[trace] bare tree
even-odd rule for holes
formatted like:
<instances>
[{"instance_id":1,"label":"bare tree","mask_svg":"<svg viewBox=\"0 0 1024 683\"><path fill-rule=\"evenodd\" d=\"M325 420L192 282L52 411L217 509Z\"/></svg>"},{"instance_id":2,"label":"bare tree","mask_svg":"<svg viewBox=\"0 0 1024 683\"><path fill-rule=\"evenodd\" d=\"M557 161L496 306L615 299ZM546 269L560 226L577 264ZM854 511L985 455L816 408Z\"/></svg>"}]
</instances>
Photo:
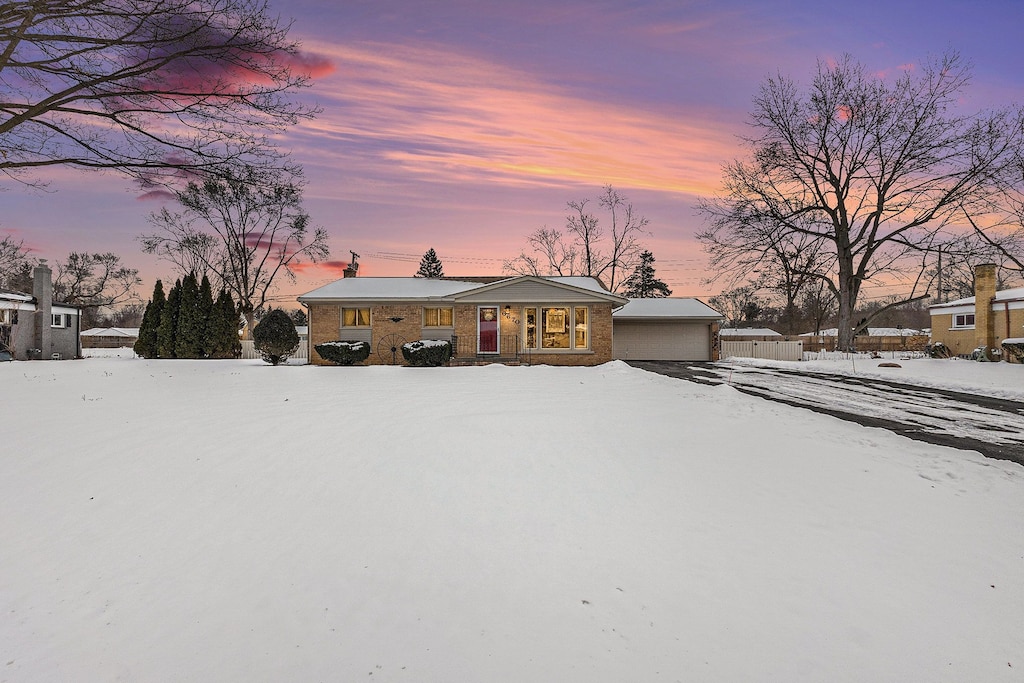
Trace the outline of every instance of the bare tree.
<instances>
[{"instance_id":1,"label":"bare tree","mask_svg":"<svg viewBox=\"0 0 1024 683\"><path fill-rule=\"evenodd\" d=\"M570 211L566 219L565 233L545 227L538 229L527 238L528 246L514 259L504 262L505 272L536 275L587 276L598 278L611 291L617 291L624 273L629 273L639 262L642 249L638 240L648 224L648 219L638 214L631 203L609 185L605 187L598 199L598 205L607 212L607 221L610 225L610 231L606 231L599 218L588 210L590 200L585 199L567 202Z\"/></svg>"},{"instance_id":2,"label":"bare tree","mask_svg":"<svg viewBox=\"0 0 1024 683\"><path fill-rule=\"evenodd\" d=\"M24 271L34 265L34 261L29 255L24 246L24 241L16 240L10 235L5 235L0 241L0 288L13 286L16 280L20 279Z\"/></svg>"},{"instance_id":3,"label":"bare tree","mask_svg":"<svg viewBox=\"0 0 1024 683\"><path fill-rule=\"evenodd\" d=\"M13 0L0 5L0 171L13 179L25 171L55 165L115 169L147 182L188 173L204 172L269 154L267 133L295 123L315 112L289 100L287 94L309 83L308 67L296 44L287 38L289 26L273 16L264 0Z\"/></svg>"},{"instance_id":4,"label":"bare tree","mask_svg":"<svg viewBox=\"0 0 1024 683\"><path fill-rule=\"evenodd\" d=\"M55 300L82 307L83 325L91 326L102 318L100 310L139 300L135 289L141 282L137 270L123 265L120 257L112 253L95 253L71 252L65 261L57 263L53 286Z\"/></svg>"},{"instance_id":5,"label":"bare tree","mask_svg":"<svg viewBox=\"0 0 1024 683\"><path fill-rule=\"evenodd\" d=\"M780 75L767 80L756 97L751 122L757 134L746 139L751 155L726 166L724 196L700 202L700 210L710 221L708 232L720 243L760 250L764 245L750 242L743 228L751 221L761 222L787 234L803 235L827 247L832 267L825 281L838 300L839 347L851 349L854 334L871 320L853 321L862 285L871 278L898 275L915 286L903 301L925 297L928 281L920 277L932 261L925 257L950 236L955 221L962 212L972 213L1003 193L1000 185L1021 142L1021 114L1014 110L963 116L954 112L971 72L956 53L949 53L887 84L847 56L833 66L820 63L807 93L802 93L793 81Z\"/></svg>"},{"instance_id":6,"label":"bare tree","mask_svg":"<svg viewBox=\"0 0 1024 683\"><path fill-rule=\"evenodd\" d=\"M216 178L210 178L201 183L192 182L175 194L185 212L173 213L166 208L150 215L149 220L158 232L140 237L145 252L155 254L179 268L194 261L215 274L239 303L239 311L244 316L250 331L255 322L255 313L265 306L280 276L295 281L292 266L306 258L315 263L326 259L329 253L327 232L321 228L311 228L309 216L302 208L302 182L297 170L286 172L248 167L239 172L226 171Z\"/></svg>"},{"instance_id":7,"label":"bare tree","mask_svg":"<svg viewBox=\"0 0 1024 683\"><path fill-rule=\"evenodd\" d=\"M763 309L764 301L757 296L758 286L752 282L723 292L709 299L709 304L726 318L726 327L737 327L745 321L752 322Z\"/></svg>"}]
</instances>

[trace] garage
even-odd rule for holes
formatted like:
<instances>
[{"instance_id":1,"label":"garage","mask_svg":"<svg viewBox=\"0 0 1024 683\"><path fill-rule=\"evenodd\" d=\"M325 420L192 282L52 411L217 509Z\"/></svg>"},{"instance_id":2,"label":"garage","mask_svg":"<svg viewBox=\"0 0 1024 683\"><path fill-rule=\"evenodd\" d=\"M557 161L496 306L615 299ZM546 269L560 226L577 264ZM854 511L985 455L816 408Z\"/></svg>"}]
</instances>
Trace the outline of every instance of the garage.
<instances>
[{"instance_id":1,"label":"garage","mask_svg":"<svg viewBox=\"0 0 1024 683\"><path fill-rule=\"evenodd\" d=\"M613 358L624 360L710 361L716 357L714 340L722 315L696 298L662 298L658 299L633 299L613 314Z\"/></svg>"}]
</instances>

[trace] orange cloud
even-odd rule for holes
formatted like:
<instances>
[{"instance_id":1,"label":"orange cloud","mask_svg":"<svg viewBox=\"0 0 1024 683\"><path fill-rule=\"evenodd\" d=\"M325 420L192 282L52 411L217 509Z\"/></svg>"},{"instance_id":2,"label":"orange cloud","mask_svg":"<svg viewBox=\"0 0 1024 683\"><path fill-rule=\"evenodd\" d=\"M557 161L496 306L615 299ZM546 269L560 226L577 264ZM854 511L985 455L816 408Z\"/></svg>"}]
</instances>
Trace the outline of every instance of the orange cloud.
<instances>
[{"instance_id":1,"label":"orange cloud","mask_svg":"<svg viewBox=\"0 0 1024 683\"><path fill-rule=\"evenodd\" d=\"M302 153L324 157L328 140L374 145L375 154L347 160L384 166L434 181L465 184L491 180L511 184L558 185L574 182L589 186L611 183L619 187L702 194L717 190L721 164L738 153L734 130L712 111L647 108L546 83L542 79L479 58L434 47L363 43L355 45L315 45L314 49L339 66L336 75L318 82L316 94L325 111L315 121L301 124L311 146Z\"/></svg>"}]
</instances>

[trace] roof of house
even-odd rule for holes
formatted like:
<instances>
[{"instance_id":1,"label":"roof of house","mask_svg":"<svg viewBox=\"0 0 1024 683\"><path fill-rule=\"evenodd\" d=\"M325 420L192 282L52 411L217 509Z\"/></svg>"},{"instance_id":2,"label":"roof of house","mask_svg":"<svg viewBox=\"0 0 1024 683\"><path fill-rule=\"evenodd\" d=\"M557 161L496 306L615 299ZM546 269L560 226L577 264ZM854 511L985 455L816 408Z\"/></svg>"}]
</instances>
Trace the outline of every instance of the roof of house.
<instances>
[{"instance_id":1,"label":"roof of house","mask_svg":"<svg viewBox=\"0 0 1024 683\"><path fill-rule=\"evenodd\" d=\"M997 291L995 295L995 301L999 302L1004 301L1011 301L1024 300L1024 287L1018 288L1006 289ZM928 309L941 309L941 308L962 306L975 304L975 296L964 298L932 305Z\"/></svg>"},{"instance_id":2,"label":"roof of house","mask_svg":"<svg viewBox=\"0 0 1024 683\"><path fill-rule=\"evenodd\" d=\"M513 276L486 282L479 281L490 278L482 278L472 281L460 279L441 279L406 277L352 277L337 280L298 297L298 301L337 300L341 299L359 301L432 300L445 300L457 295L477 290L495 290L518 281L541 280L563 287L569 287L601 295L605 298L622 298L607 291L596 278L581 276L561 277L555 276Z\"/></svg>"},{"instance_id":3,"label":"roof of house","mask_svg":"<svg viewBox=\"0 0 1024 683\"><path fill-rule=\"evenodd\" d=\"M766 328L723 328L719 331L721 336L783 336L779 332Z\"/></svg>"},{"instance_id":4,"label":"roof of house","mask_svg":"<svg viewBox=\"0 0 1024 683\"><path fill-rule=\"evenodd\" d=\"M696 298L643 298L639 299L629 299L628 303L613 313L613 319L661 319L665 320L692 319L721 320L723 316L719 313Z\"/></svg>"},{"instance_id":5,"label":"roof of house","mask_svg":"<svg viewBox=\"0 0 1024 683\"><path fill-rule=\"evenodd\" d=\"M137 338L139 333L139 328L123 328L109 327L107 328L91 328L80 333L84 337L122 337L126 338L131 337Z\"/></svg>"}]
</instances>

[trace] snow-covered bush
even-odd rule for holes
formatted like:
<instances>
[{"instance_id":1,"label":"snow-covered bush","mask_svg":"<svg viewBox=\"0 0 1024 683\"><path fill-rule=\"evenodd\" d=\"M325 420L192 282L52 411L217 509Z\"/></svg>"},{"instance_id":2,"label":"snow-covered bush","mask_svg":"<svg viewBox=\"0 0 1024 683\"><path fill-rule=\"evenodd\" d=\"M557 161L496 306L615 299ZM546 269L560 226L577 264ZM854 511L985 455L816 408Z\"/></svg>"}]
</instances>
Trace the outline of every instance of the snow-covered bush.
<instances>
[{"instance_id":1,"label":"snow-covered bush","mask_svg":"<svg viewBox=\"0 0 1024 683\"><path fill-rule=\"evenodd\" d=\"M325 360L340 365L349 366L367 359L370 353L370 344L365 341L351 341L337 340L315 345L315 350Z\"/></svg>"},{"instance_id":2,"label":"snow-covered bush","mask_svg":"<svg viewBox=\"0 0 1024 683\"><path fill-rule=\"evenodd\" d=\"M936 343L926 345L925 351L929 357L943 359L952 357L953 354L950 348L945 345L941 342L934 342Z\"/></svg>"},{"instance_id":3,"label":"snow-covered bush","mask_svg":"<svg viewBox=\"0 0 1024 683\"><path fill-rule=\"evenodd\" d=\"M1008 362L1024 363L1024 338L1011 338L1003 341L1001 345L1004 356Z\"/></svg>"},{"instance_id":4,"label":"snow-covered bush","mask_svg":"<svg viewBox=\"0 0 1024 683\"><path fill-rule=\"evenodd\" d=\"M428 367L435 367L447 364L452 356L452 346L449 340L420 340L402 345L402 356L411 366Z\"/></svg>"},{"instance_id":5,"label":"snow-covered bush","mask_svg":"<svg viewBox=\"0 0 1024 683\"><path fill-rule=\"evenodd\" d=\"M298 347L300 340L294 324L290 317L283 310L275 309L266 314L253 329L254 348L258 351L265 362L276 365L286 361L295 352Z\"/></svg>"}]
</instances>

